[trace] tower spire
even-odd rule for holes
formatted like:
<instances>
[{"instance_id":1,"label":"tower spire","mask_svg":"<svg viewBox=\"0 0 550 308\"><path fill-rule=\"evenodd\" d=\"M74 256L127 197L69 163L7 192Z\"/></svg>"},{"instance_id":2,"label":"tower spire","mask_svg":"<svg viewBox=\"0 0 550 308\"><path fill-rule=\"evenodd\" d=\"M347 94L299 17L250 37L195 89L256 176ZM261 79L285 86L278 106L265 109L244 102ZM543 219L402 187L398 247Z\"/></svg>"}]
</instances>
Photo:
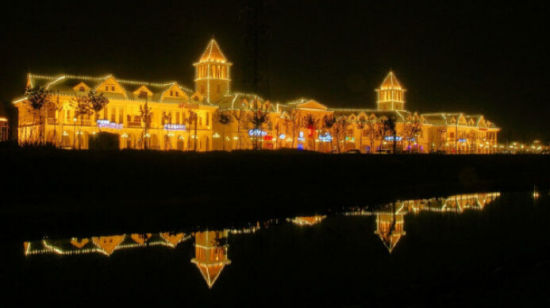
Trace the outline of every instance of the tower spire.
<instances>
[{"instance_id":1,"label":"tower spire","mask_svg":"<svg viewBox=\"0 0 550 308\"><path fill-rule=\"evenodd\" d=\"M405 99L405 95L406 90L403 88L392 70L391 69L384 79L379 88L375 90L377 93L377 110L404 110Z\"/></svg>"},{"instance_id":2,"label":"tower spire","mask_svg":"<svg viewBox=\"0 0 550 308\"><path fill-rule=\"evenodd\" d=\"M232 64L228 61L215 39L213 37L208 43L198 62L194 63L195 69L195 90L203 95L209 103L214 103L230 92L230 68Z\"/></svg>"}]
</instances>

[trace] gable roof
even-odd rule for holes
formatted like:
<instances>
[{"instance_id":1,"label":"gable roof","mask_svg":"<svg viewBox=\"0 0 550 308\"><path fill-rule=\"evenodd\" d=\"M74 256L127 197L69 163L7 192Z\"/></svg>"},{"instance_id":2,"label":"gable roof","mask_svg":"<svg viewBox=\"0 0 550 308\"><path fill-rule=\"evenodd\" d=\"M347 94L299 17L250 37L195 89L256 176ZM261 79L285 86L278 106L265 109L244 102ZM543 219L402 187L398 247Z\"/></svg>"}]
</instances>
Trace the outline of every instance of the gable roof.
<instances>
[{"instance_id":1,"label":"gable roof","mask_svg":"<svg viewBox=\"0 0 550 308\"><path fill-rule=\"evenodd\" d=\"M112 79L118 83L123 89L124 93L103 92L105 96L110 99L117 99L140 100L139 93L133 93L138 89L144 86L151 92L150 101L154 102L175 103L183 103L194 93L191 89L181 86L176 82L163 82L165 83L118 79L111 75L96 77L86 76L64 75L50 76L44 75L28 74L28 83L30 87L40 86L50 91L64 95L72 96L81 94L74 88L81 83L84 83L91 88L95 89L107 80ZM163 98L163 93L174 86L177 86L186 96L178 97Z\"/></svg>"}]
</instances>

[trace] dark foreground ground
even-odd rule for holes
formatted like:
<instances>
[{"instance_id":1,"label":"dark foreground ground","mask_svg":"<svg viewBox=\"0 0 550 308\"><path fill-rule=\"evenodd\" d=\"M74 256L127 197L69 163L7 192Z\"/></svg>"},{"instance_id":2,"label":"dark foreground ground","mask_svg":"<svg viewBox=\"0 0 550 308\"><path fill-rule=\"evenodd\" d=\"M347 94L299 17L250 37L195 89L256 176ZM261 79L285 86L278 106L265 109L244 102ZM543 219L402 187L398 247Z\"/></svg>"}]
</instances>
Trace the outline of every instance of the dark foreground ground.
<instances>
[{"instance_id":1,"label":"dark foreground ground","mask_svg":"<svg viewBox=\"0 0 550 308\"><path fill-rule=\"evenodd\" d=\"M69 151L50 149L37 149L3 148L0 152L4 180L1 188L2 204L0 208L3 228L12 234L19 234L27 239L40 236L46 232L50 234L110 233L130 230L141 231L164 230L184 226L201 226L242 222L270 217L303 215L338 210L345 206L372 205L388 201L478 191L508 191L533 189L533 185L544 187L549 184L550 156L508 155L451 156L433 155L364 155L352 154L332 155L302 152L221 152L201 153L125 151L109 152Z\"/></svg>"}]
</instances>

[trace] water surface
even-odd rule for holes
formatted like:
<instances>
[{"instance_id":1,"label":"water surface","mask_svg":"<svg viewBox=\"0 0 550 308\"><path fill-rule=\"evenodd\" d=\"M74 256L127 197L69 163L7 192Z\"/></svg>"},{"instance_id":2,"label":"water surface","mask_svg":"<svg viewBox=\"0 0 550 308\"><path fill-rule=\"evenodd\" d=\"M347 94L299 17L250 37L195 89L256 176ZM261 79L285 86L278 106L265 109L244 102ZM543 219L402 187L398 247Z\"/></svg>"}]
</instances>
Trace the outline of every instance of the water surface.
<instances>
[{"instance_id":1,"label":"water surface","mask_svg":"<svg viewBox=\"0 0 550 308\"><path fill-rule=\"evenodd\" d=\"M532 193L504 193L492 192L416 200L397 201L386 205L353 208L331 215L316 215L251 222L245 226L211 229L207 228L171 230L161 232L94 235L87 237L48 238L20 243L16 283L21 298L68 305L79 303L152 303L162 306L174 303L181 306L211 305L242 306L274 304L320 303L332 306L407 306L480 304L497 306L512 301L540 303L548 303L547 275L550 268L548 231L549 201L548 193L541 193L535 199Z\"/></svg>"}]
</instances>

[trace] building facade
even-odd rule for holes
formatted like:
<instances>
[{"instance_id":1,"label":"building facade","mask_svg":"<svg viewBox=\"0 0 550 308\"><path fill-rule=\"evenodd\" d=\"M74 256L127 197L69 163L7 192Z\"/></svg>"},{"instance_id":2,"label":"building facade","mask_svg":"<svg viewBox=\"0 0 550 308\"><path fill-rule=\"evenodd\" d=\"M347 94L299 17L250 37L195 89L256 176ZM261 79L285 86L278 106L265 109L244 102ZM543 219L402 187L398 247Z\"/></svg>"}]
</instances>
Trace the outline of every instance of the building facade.
<instances>
[{"instance_id":1,"label":"building facade","mask_svg":"<svg viewBox=\"0 0 550 308\"><path fill-rule=\"evenodd\" d=\"M254 149L276 149L289 148L325 152L359 151L365 153L409 152L420 153L438 152L447 153L494 153L497 149L497 135L500 129L481 115L468 115L461 113L431 113L421 114L406 110L405 90L391 70L376 90L376 109L362 109L331 108L313 99L303 98L288 102L271 102L255 94L235 92L231 88L231 62L226 58L216 41L212 39L197 62L193 64L195 68L194 89L187 88L176 82L156 83L118 79L111 75L96 77L63 75L59 76L28 75L27 89L43 88L47 94L46 101L40 109L32 109L29 95L13 101L19 112L18 139L21 144L47 142L66 149L88 149L91 136L103 131L118 134L120 149L141 149L198 151ZM105 96L109 102L99 112L85 112L80 106L90 92Z\"/></svg>"}]
</instances>

